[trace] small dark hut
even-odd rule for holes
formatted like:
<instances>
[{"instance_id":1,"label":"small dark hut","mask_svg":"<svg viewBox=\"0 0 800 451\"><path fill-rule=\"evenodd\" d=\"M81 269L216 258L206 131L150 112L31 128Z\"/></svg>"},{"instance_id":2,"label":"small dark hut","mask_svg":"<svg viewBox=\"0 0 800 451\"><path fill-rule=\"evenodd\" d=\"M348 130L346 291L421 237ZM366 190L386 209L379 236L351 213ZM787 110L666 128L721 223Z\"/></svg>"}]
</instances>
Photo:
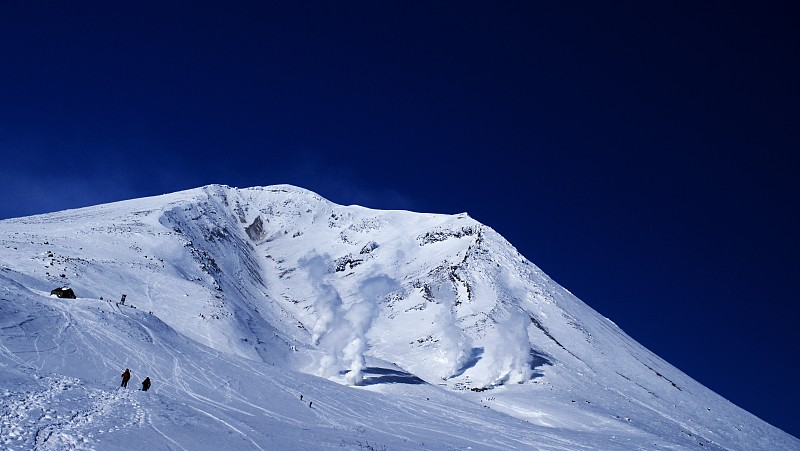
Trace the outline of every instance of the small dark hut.
<instances>
[{"instance_id":1,"label":"small dark hut","mask_svg":"<svg viewBox=\"0 0 800 451\"><path fill-rule=\"evenodd\" d=\"M59 298L72 299L77 299L74 292L71 288L65 287L60 288L56 288L50 292L51 296L54 295Z\"/></svg>"}]
</instances>

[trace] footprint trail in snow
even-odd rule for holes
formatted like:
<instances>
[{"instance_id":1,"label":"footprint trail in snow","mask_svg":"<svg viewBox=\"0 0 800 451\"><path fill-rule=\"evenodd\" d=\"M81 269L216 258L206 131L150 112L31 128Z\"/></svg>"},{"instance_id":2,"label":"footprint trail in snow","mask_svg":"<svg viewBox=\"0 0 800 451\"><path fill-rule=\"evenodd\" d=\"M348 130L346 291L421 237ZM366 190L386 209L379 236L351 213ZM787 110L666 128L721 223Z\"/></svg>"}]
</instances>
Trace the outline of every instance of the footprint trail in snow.
<instances>
[{"instance_id":1,"label":"footprint trail in snow","mask_svg":"<svg viewBox=\"0 0 800 451\"><path fill-rule=\"evenodd\" d=\"M92 448L93 439L104 434L113 434L123 429L142 424L146 417L137 398L145 394L129 389L105 390L85 387L76 378L47 376L39 379L40 387L33 387L21 392L3 390L0 408L0 445L9 449L71 449Z\"/></svg>"}]
</instances>

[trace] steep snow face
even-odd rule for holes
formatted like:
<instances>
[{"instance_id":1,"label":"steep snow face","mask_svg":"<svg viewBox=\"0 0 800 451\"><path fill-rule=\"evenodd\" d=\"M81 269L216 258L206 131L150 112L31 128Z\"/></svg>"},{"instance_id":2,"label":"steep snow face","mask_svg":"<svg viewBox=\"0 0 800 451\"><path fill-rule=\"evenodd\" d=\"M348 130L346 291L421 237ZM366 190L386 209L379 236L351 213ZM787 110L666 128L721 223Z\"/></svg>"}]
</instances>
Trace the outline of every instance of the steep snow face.
<instances>
[{"instance_id":1,"label":"steep snow face","mask_svg":"<svg viewBox=\"0 0 800 451\"><path fill-rule=\"evenodd\" d=\"M156 446L207 448L223 444L257 448L285 445L291 447L366 446L400 448L626 448L683 447L800 449L800 442L717 396L647 350L549 278L492 229L464 215L437 215L336 205L304 189L281 185L246 189L211 186L173 194L0 222L0 345L1 379L6 385L1 423L4 446L113 446L115 438ZM147 397L114 389L114 380L126 366L155 382ZM74 289L78 300L51 299L49 291L62 285ZM110 417L127 411L127 427L115 427ZM75 410L86 416L58 417Z\"/></svg>"}]
</instances>

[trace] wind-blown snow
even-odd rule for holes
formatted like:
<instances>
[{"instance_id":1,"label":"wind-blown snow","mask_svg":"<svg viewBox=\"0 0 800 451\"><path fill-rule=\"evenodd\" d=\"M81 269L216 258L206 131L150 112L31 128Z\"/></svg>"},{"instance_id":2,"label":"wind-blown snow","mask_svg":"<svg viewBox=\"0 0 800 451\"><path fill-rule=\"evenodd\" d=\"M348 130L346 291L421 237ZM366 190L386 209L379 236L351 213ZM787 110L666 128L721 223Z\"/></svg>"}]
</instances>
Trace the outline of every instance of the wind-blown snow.
<instances>
[{"instance_id":1,"label":"wind-blown snow","mask_svg":"<svg viewBox=\"0 0 800 451\"><path fill-rule=\"evenodd\" d=\"M495 386L507 383L519 384L530 380L533 373L530 339L527 331L528 327L532 327L526 317L520 314L511 314L508 318L500 321L494 331L496 335L495 339L488 342L486 355L492 360L489 367L493 369L489 379L481 385L488 386Z\"/></svg>"},{"instance_id":2,"label":"wind-blown snow","mask_svg":"<svg viewBox=\"0 0 800 451\"><path fill-rule=\"evenodd\" d=\"M211 186L172 194L38 216L0 221L0 446L10 449L328 449L800 449L800 442L723 399L650 352L545 275L490 228L464 215L439 215L335 205L304 189L284 185L245 189ZM50 290L65 286L74 289L77 300L50 297ZM130 367L133 377L127 389L119 388L120 372ZM146 376L154 383L148 392L137 391Z\"/></svg>"}]
</instances>

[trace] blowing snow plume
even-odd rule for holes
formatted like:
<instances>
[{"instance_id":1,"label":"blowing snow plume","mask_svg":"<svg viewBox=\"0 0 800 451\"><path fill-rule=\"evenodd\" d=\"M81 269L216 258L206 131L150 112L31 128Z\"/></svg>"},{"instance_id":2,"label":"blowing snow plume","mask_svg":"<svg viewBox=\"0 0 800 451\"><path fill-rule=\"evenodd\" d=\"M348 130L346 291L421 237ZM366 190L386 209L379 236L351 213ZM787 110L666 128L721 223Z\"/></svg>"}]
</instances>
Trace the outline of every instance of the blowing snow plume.
<instances>
[{"instance_id":1,"label":"blowing snow plume","mask_svg":"<svg viewBox=\"0 0 800 451\"><path fill-rule=\"evenodd\" d=\"M363 370L366 364L365 353L369 348L366 335L379 311L378 304L387 294L397 289L400 285L393 279L384 275L370 277L361 284L358 291L362 300L345 309L342 300L337 291L326 279L331 273L330 257L316 255L299 261L301 265L307 270L317 296L314 305L318 316L312 331L312 341L326 353L320 360L318 375L329 378L337 375L342 367L348 368L346 379L349 385L360 385L363 381Z\"/></svg>"},{"instance_id":2,"label":"blowing snow plume","mask_svg":"<svg viewBox=\"0 0 800 451\"><path fill-rule=\"evenodd\" d=\"M343 350L345 360L349 362L349 370L346 376L348 383L352 385L360 385L363 381L363 370L366 364L364 355L368 348L366 335L379 311L379 304L385 296L399 288L399 284L393 279L385 275L378 275L367 279L359 286L359 292L363 300L351 306L345 314L346 318L351 326L351 335L350 340Z\"/></svg>"},{"instance_id":3,"label":"blowing snow plume","mask_svg":"<svg viewBox=\"0 0 800 451\"><path fill-rule=\"evenodd\" d=\"M499 385L507 383L522 383L530 379L533 373L531 366L532 360L530 339L527 328L529 324L526 320L526 316L509 312L509 317L497 323L494 331L497 336L496 340L490 341L493 345L486 348L486 359L489 364L489 378L484 386Z\"/></svg>"},{"instance_id":4,"label":"blowing snow plume","mask_svg":"<svg viewBox=\"0 0 800 451\"><path fill-rule=\"evenodd\" d=\"M325 280L331 272L330 270L330 257L315 254L304 258L298 262L301 267L307 271L315 296L314 307L317 314L317 318L312 329L312 343L319 346L325 351L325 355L320 359L318 373L321 377L332 377L337 373L340 362L340 356L347 334L346 328L341 325L343 319L341 314L342 308L342 300L335 288Z\"/></svg>"},{"instance_id":5,"label":"blowing snow plume","mask_svg":"<svg viewBox=\"0 0 800 451\"><path fill-rule=\"evenodd\" d=\"M302 258L298 263L308 272L310 281L313 287L316 295L314 305L316 311L318 315L312 330L312 343L318 345L322 335L326 333L335 321L338 313L341 309L342 302L338 293L332 285L326 283L325 279L330 272L329 265L330 258L318 255Z\"/></svg>"},{"instance_id":6,"label":"blowing snow plume","mask_svg":"<svg viewBox=\"0 0 800 451\"><path fill-rule=\"evenodd\" d=\"M437 355L438 359L442 362L442 372L440 376L444 381L460 373L470 357L472 343L470 339L458 325L456 316L451 308L447 306L443 306L442 312L436 317L436 323L440 325L439 347Z\"/></svg>"},{"instance_id":7,"label":"blowing snow plume","mask_svg":"<svg viewBox=\"0 0 800 451\"><path fill-rule=\"evenodd\" d=\"M360 385L363 381L363 370L366 364L364 355L368 348L366 333L370 328L377 311L376 304L366 300L352 305L344 315L351 329L351 333L347 340L348 342L343 349L343 357L345 362L349 362L349 370L346 375L347 383L353 385Z\"/></svg>"}]
</instances>

